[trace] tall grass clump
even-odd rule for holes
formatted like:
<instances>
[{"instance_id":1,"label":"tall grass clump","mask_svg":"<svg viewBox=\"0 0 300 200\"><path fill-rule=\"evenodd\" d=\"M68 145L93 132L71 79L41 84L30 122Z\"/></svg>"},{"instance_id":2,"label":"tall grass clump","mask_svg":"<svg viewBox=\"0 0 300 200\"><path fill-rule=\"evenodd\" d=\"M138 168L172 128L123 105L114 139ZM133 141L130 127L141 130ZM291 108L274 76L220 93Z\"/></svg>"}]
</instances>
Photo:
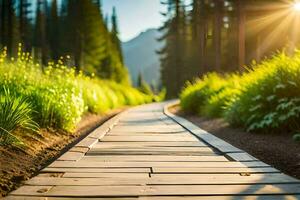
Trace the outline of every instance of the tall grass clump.
<instances>
[{"instance_id":1,"label":"tall grass clump","mask_svg":"<svg viewBox=\"0 0 300 200\"><path fill-rule=\"evenodd\" d=\"M11 127L20 126L25 128L31 124L30 120L42 127L52 127L66 130L72 132L76 125L81 119L82 115L86 112L99 113L103 113L111 109L127 105L136 105L152 101L152 97L142 93L128 85L123 85L107 80L102 80L92 77L88 77L81 73L76 73L74 68L65 66L63 57L57 63L51 62L46 66L41 66L32 60L30 54L22 52L20 45L17 58L7 58L6 53L6 49L0 54L0 86L6 89L0 89L1 106L6 105L8 99L14 105L9 105L15 108L21 108L28 111L25 118L29 120L28 123L16 123ZM0 125L2 135L6 132L11 132L11 130L7 130L6 121L10 121L14 124L14 121L9 119L9 113L1 109L0 117L2 121ZM10 91L13 96L8 96L6 91ZM16 117L21 116L21 112L17 111Z\"/></svg>"},{"instance_id":2,"label":"tall grass clump","mask_svg":"<svg viewBox=\"0 0 300 200\"><path fill-rule=\"evenodd\" d=\"M38 129L38 124L34 122L32 118L33 112L31 104L27 102L27 99L23 97L19 97L11 93L8 89L3 88L3 92L1 93L0 100L0 145L4 145L13 143L20 144L23 142L16 136L12 133L18 128L27 129L35 133Z\"/></svg>"},{"instance_id":3,"label":"tall grass clump","mask_svg":"<svg viewBox=\"0 0 300 200\"><path fill-rule=\"evenodd\" d=\"M186 111L190 113L199 114L205 115L211 117L219 117L223 112L224 108L227 103L234 95L237 92L235 88L237 85L239 76L235 75L230 75L222 76L216 73L210 73L197 80L193 83L188 82L186 86L180 95L181 107Z\"/></svg>"},{"instance_id":4,"label":"tall grass clump","mask_svg":"<svg viewBox=\"0 0 300 200\"><path fill-rule=\"evenodd\" d=\"M300 129L300 64L300 52L295 52L294 56L289 56L284 53L278 53L272 57L260 63L255 63L241 75L233 74L225 75L209 74L198 80L192 84L188 84L181 93L181 103L183 110L188 112L195 111L199 114L212 117L223 117L229 122L234 125L243 126L249 131L257 131L278 132L282 131L293 132L298 132Z\"/></svg>"}]
</instances>

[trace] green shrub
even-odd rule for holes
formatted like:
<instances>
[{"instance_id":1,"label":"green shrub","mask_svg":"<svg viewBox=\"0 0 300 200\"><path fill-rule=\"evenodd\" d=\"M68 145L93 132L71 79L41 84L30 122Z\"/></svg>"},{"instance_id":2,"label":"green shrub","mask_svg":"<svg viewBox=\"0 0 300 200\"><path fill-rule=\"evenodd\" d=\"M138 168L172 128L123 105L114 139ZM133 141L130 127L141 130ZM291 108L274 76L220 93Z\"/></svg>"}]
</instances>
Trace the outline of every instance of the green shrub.
<instances>
[{"instance_id":1,"label":"green shrub","mask_svg":"<svg viewBox=\"0 0 300 200\"><path fill-rule=\"evenodd\" d=\"M241 91L234 102L228 108L228 112L226 117L231 123L246 126L248 131L279 131L283 130L286 131L299 130L300 126L299 122L300 116L300 67L300 53L298 52L293 56L289 57L283 53L280 53L265 61L260 64L253 66L253 69L243 75L241 79L242 84Z\"/></svg>"},{"instance_id":2,"label":"green shrub","mask_svg":"<svg viewBox=\"0 0 300 200\"><path fill-rule=\"evenodd\" d=\"M235 88L238 84L237 85L238 76L234 75L229 75L224 77L215 73L211 73L206 75L201 79L196 80L195 83L187 83L187 85L184 89L180 95L181 103L182 108L187 112L200 114L211 117L217 117L221 116L226 105L230 99L234 97L234 93L237 91Z\"/></svg>"},{"instance_id":3,"label":"green shrub","mask_svg":"<svg viewBox=\"0 0 300 200\"><path fill-rule=\"evenodd\" d=\"M289 131L294 132L300 130L300 63L300 52L296 52L293 56L288 56L284 53L278 53L271 58L264 61L259 64L254 63L246 72L241 75L234 74L222 76L215 74L209 74L198 80L192 84L190 82L180 95L182 109L189 112L195 112L206 116L215 117L224 116L227 121L234 125L243 126L249 131L263 131L272 132Z\"/></svg>"}]
</instances>

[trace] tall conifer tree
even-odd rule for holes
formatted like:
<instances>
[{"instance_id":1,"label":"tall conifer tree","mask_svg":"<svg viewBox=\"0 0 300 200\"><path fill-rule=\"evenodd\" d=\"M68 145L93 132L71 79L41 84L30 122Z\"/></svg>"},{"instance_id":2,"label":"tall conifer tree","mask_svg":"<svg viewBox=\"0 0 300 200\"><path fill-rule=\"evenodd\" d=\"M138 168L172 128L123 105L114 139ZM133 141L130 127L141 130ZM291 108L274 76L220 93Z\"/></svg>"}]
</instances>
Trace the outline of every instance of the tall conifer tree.
<instances>
[{"instance_id":1,"label":"tall conifer tree","mask_svg":"<svg viewBox=\"0 0 300 200\"><path fill-rule=\"evenodd\" d=\"M185 17L184 8L181 0L170 0L166 2L161 2L168 6L168 12L164 14L168 19L164 25L160 30L164 35L160 40L165 40L165 46L159 52L161 55L161 67L162 81L168 92L167 96L172 97L176 96L180 89L185 79L184 64L185 47L185 43L186 39L184 34L186 33L185 26Z\"/></svg>"},{"instance_id":2,"label":"tall conifer tree","mask_svg":"<svg viewBox=\"0 0 300 200\"><path fill-rule=\"evenodd\" d=\"M32 26L30 22L31 20L29 16L29 15L32 11L31 10L31 2L28 0L19 0L19 24L20 40L23 45L23 50L29 52L31 52L32 48Z\"/></svg>"}]
</instances>

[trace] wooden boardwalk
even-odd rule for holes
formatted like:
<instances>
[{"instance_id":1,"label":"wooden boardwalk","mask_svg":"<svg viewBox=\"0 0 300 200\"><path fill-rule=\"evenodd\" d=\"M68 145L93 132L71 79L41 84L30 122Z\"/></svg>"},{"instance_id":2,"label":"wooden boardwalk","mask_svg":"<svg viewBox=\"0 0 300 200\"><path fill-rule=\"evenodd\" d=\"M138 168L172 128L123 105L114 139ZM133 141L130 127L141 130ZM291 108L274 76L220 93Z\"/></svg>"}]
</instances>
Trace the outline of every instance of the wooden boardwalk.
<instances>
[{"instance_id":1,"label":"wooden boardwalk","mask_svg":"<svg viewBox=\"0 0 300 200\"><path fill-rule=\"evenodd\" d=\"M244 152L204 131L187 121L163 110L166 103L157 103L131 109L115 117L100 127L54 162L44 169L35 177L27 181L25 185L10 194L6 199L24 199L28 200L45 199L49 200L84 199L95 199L110 200L114 199L127 200L177 200L181 199L192 200L289 200L300 199L300 184L298 180L284 174Z\"/></svg>"}]
</instances>

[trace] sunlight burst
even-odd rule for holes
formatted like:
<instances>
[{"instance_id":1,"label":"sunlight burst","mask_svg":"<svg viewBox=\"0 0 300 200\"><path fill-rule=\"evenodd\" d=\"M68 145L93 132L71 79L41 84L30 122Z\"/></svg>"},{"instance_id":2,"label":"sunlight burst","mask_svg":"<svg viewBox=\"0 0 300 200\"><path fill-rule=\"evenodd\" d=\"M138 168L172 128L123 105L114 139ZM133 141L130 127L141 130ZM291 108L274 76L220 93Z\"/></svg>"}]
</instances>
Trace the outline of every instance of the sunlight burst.
<instances>
[{"instance_id":1,"label":"sunlight burst","mask_svg":"<svg viewBox=\"0 0 300 200\"><path fill-rule=\"evenodd\" d=\"M294 10L300 12L300 2L295 2L293 6Z\"/></svg>"}]
</instances>

